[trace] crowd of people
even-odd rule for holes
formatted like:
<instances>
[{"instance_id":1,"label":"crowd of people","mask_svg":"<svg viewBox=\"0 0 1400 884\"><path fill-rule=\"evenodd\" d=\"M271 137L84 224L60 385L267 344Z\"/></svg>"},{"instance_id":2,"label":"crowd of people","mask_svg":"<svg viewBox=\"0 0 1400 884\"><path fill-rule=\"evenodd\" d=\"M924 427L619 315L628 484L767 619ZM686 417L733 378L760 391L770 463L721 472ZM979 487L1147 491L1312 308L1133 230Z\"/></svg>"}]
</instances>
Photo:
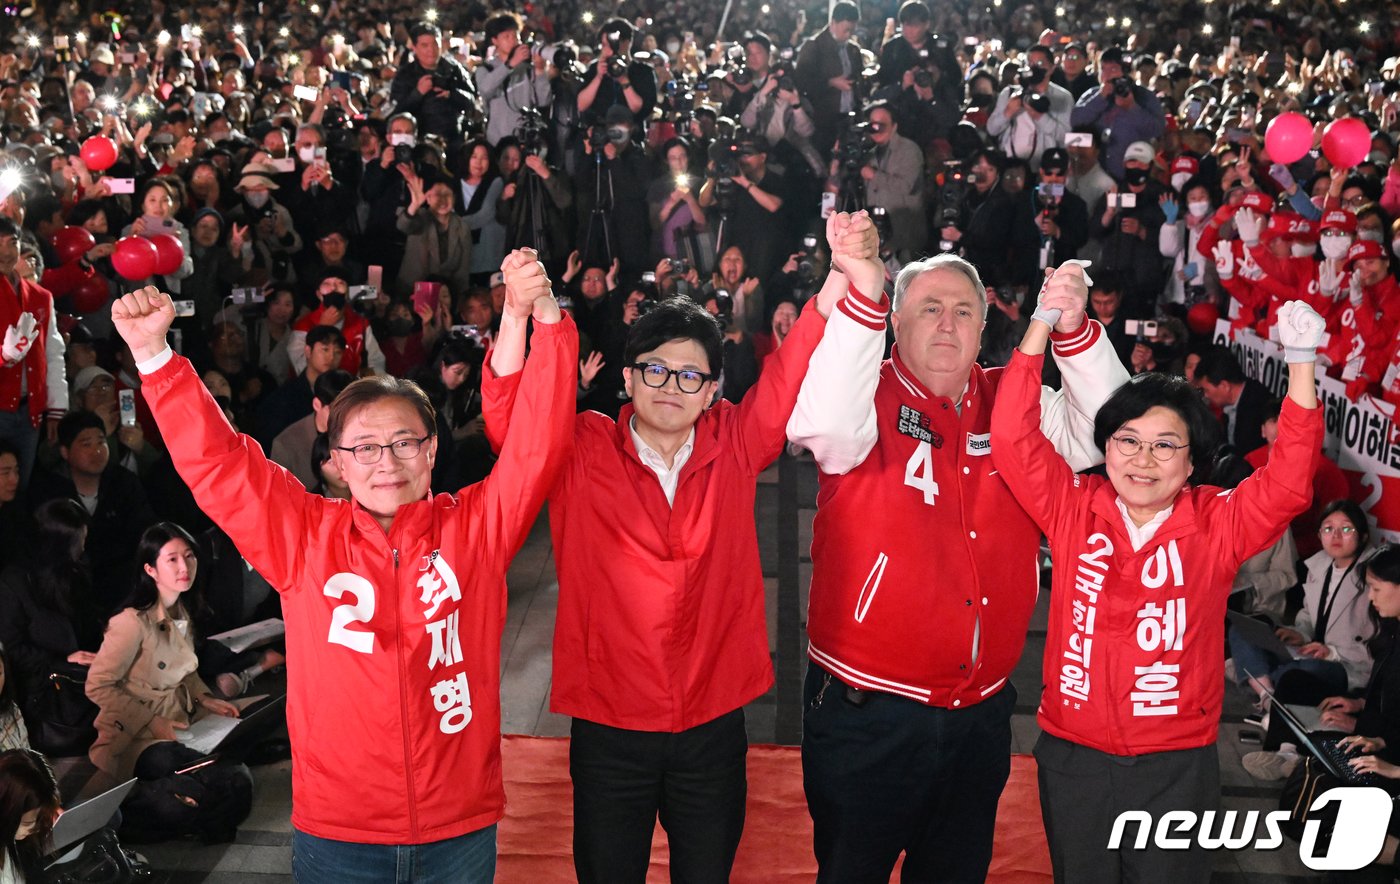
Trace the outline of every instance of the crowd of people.
<instances>
[{"instance_id":1,"label":"crowd of people","mask_svg":"<svg viewBox=\"0 0 1400 884\"><path fill-rule=\"evenodd\" d=\"M886 880L893 861L976 880L986 872L1016 693L1007 679L1025 644L1039 536L1052 537L1055 603L1046 677L1040 784L1053 861L1069 879L1104 862L1075 790L1113 789L1104 756L1133 755L1187 807L1219 798L1213 751L1221 701L1224 605L1270 621L1299 654L1279 660L1231 634L1234 674L1251 696L1321 704L1368 768L1395 779L1389 685L1399 576L1337 466L1319 453L1312 366L1387 410L1400 403L1400 31L1360 0L1154 3L1149 9L867 2L697 4L534 2L443 6L336 0L276 8L234 0L180 9L154 3L10 3L0 20L0 584L0 748L87 754L106 774L157 779L191 761L171 740L199 716L232 715L255 679L286 664L297 787L295 875L310 882L385 860L345 845L449 845L423 862L490 873L500 803L497 684L505 566L547 498L561 586L552 705L574 718L575 861L581 881L641 880L657 815L672 835L672 865L706 881L732 863L744 815L743 707L772 684L753 520L754 478L789 442L813 452L823 478L814 542L803 759L822 881ZM1121 676L1089 675L1098 594L1156 630ZM1291 367L1288 398L1276 401L1214 337L1217 322L1279 343ZM206 637L285 612L287 645L236 655ZM1314 122L1313 150L1286 164L1268 155L1268 123L1295 110ZM1321 147L1328 123L1349 117L1371 131L1366 157L1339 168ZM1136 569L1175 577L1180 609L1106 589ZM42 841L51 800L40 777L23 806L30 848ZM425 793L420 765L451 774L470 796ZM1151 852L1153 874L1200 876L1199 854L1173 864ZM1257 776L1288 773L1288 747L1252 759ZM309 736L331 724L366 741L319 748ZM360 814L371 793L398 796L371 825ZM1125 711L1102 685L1140 685ZM1106 481L1068 478L1107 459ZM929 532L950 539L927 571ZM404 697L359 689L400 679ZM1222 503L1195 485L1240 489Z\"/></svg>"}]
</instances>

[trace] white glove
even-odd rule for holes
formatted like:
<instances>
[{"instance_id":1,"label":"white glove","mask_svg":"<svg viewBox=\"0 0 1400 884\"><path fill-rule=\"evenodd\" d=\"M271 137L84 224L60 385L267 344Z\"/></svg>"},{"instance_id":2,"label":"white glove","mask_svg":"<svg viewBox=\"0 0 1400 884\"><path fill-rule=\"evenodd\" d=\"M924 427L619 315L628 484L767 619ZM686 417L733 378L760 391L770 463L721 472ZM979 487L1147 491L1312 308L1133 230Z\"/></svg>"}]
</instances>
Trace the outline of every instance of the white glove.
<instances>
[{"instance_id":1,"label":"white glove","mask_svg":"<svg viewBox=\"0 0 1400 884\"><path fill-rule=\"evenodd\" d=\"M1262 220L1252 209L1246 207L1239 210L1234 217L1234 222L1236 229L1245 245L1250 246L1258 245Z\"/></svg>"},{"instance_id":2,"label":"white glove","mask_svg":"<svg viewBox=\"0 0 1400 884\"><path fill-rule=\"evenodd\" d=\"M1073 264L1081 268L1085 288L1091 287L1093 283L1087 271L1088 266L1093 262L1083 259L1069 259L1055 273L1046 278L1038 295L1036 308L1031 317L1033 320L1038 319L1044 322L1053 329L1058 324L1063 312L1061 308L1048 308L1041 305L1046 292L1065 266Z\"/></svg>"},{"instance_id":3,"label":"white glove","mask_svg":"<svg viewBox=\"0 0 1400 884\"><path fill-rule=\"evenodd\" d=\"M1352 307L1359 307L1363 304L1364 294L1359 273L1353 271L1350 276L1349 285L1349 301Z\"/></svg>"},{"instance_id":4,"label":"white glove","mask_svg":"<svg viewBox=\"0 0 1400 884\"><path fill-rule=\"evenodd\" d=\"M1321 293L1335 300L1339 292L1343 276L1339 261L1332 259L1325 259L1319 264L1318 278L1319 288Z\"/></svg>"},{"instance_id":5,"label":"white glove","mask_svg":"<svg viewBox=\"0 0 1400 884\"><path fill-rule=\"evenodd\" d=\"M16 325L7 329L2 346L0 346L0 358L7 367L16 365L24 359L35 341L38 330L37 319L29 312L23 312Z\"/></svg>"},{"instance_id":6,"label":"white glove","mask_svg":"<svg viewBox=\"0 0 1400 884\"><path fill-rule=\"evenodd\" d=\"M1245 279L1256 282L1264 277L1264 272L1252 255L1248 247L1246 247L1243 252L1238 264L1239 275Z\"/></svg>"},{"instance_id":7,"label":"white glove","mask_svg":"<svg viewBox=\"0 0 1400 884\"><path fill-rule=\"evenodd\" d=\"M1296 300L1285 303L1277 312L1277 325L1279 342L1283 347L1287 364L1315 362L1317 349L1325 329L1325 322L1319 314L1305 302Z\"/></svg>"},{"instance_id":8,"label":"white glove","mask_svg":"<svg viewBox=\"0 0 1400 884\"><path fill-rule=\"evenodd\" d=\"M1233 277L1235 264L1234 257L1231 245L1228 241L1219 241L1213 249L1218 276L1222 279L1229 279Z\"/></svg>"}]
</instances>

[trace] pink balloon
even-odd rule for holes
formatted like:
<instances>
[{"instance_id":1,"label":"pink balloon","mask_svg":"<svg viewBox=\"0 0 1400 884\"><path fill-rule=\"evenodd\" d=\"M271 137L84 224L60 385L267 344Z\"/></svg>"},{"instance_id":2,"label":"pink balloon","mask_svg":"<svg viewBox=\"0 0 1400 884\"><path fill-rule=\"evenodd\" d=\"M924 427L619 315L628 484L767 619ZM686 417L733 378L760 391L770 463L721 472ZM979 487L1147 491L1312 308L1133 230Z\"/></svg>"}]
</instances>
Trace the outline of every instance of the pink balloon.
<instances>
[{"instance_id":1,"label":"pink balloon","mask_svg":"<svg viewBox=\"0 0 1400 884\"><path fill-rule=\"evenodd\" d=\"M1371 135L1368 126L1358 118L1343 118L1330 123L1324 131L1322 142L1323 153L1333 166L1349 168L1358 164L1369 154L1371 147Z\"/></svg>"},{"instance_id":2,"label":"pink balloon","mask_svg":"<svg viewBox=\"0 0 1400 884\"><path fill-rule=\"evenodd\" d=\"M180 267L185 257L181 240L173 234L157 234L146 237L152 242L156 249L158 257L154 270L156 275L168 275L176 272Z\"/></svg>"},{"instance_id":3,"label":"pink balloon","mask_svg":"<svg viewBox=\"0 0 1400 884\"><path fill-rule=\"evenodd\" d=\"M129 236L118 240L111 259L114 267L123 278L132 281L145 279L153 275L159 258L156 246L148 239L138 236Z\"/></svg>"},{"instance_id":4,"label":"pink balloon","mask_svg":"<svg viewBox=\"0 0 1400 884\"><path fill-rule=\"evenodd\" d=\"M1295 112L1287 112L1276 117L1269 123L1265 137L1265 145L1270 159L1274 162L1282 164L1291 164L1304 157L1312 147L1313 129L1312 124L1305 115Z\"/></svg>"},{"instance_id":5,"label":"pink balloon","mask_svg":"<svg viewBox=\"0 0 1400 884\"><path fill-rule=\"evenodd\" d=\"M104 171L116 163L118 156L118 150L116 145L111 139L104 136L99 135L88 138L82 145L80 149L80 156L89 169L95 171Z\"/></svg>"}]
</instances>

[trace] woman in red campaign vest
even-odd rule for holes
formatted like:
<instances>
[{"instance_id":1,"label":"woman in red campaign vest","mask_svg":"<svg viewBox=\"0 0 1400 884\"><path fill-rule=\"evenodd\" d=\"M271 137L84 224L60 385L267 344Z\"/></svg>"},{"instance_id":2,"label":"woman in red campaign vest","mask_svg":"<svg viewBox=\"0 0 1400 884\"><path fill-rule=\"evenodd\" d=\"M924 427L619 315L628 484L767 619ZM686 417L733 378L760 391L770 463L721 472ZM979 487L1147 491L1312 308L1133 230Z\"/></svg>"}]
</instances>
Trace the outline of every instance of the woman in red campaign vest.
<instances>
[{"instance_id":1,"label":"woman in red campaign vest","mask_svg":"<svg viewBox=\"0 0 1400 884\"><path fill-rule=\"evenodd\" d=\"M1220 788L1216 740L1224 687L1222 646L1226 604L1235 573L1245 559L1271 544L1310 501L1312 476L1324 425L1314 388L1315 351L1325 323L1305 302L1293 301L1279 309L1279 331L1289 369L1289 388L1270 462L1231 491L1187 484L1208 471L1217 441L1216 421L1185 380L1155 373L1139 375L1115 392L1095 416L1095 441L1105 453L1108 478L1075 474L1040 431L1040 371L1054 312L1040 307L1004 376L992 417L992 458L1015 497L1046 534L1055 559L1044 663L1044 687L1038 719L1044 733L1036 747L1043 816L1057 881L1205 882L1210 876L1213 854L1198 847L1196 830L1179 833L1194 846L1182 850L1134 849L1134 838L1108 850L1115 819L1126 811L1148 812L1154 821L1169 811L1203 812L1218 808Z\"/></svg>"}]
</instances>

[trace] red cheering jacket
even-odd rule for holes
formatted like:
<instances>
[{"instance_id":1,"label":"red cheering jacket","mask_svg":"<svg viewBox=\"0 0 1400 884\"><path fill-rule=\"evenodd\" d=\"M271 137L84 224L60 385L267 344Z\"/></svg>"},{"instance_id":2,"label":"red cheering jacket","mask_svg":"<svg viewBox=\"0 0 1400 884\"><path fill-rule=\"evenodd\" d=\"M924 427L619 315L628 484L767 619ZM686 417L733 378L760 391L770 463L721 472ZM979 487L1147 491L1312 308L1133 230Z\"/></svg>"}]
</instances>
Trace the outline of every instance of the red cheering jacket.
<instances>
[{"instance_id":1,"label":"red cheering jacket","mask_svg":"<svg viewBox=\"0 0 1400 884\"><path fill-rule=\"evenodd\" d=\"M342 321L341 330L345 338L346 344L340 368L348 372L353 376L358 376L365 357L365 335L369 327L368 321L354 310L348 307L342 311ZM294 330L304 334L319 324L325 308L318 307L294 323Z\"/></svg>"},{"instance_id":2,"label":"red cheering jacket","mask_svg":"<svg viewBox=\"0 0 1400 884\"><path fill-rule=\"evenodd\" d=\"M720 400L697 420L692 454L680 473L673 503L669 505L655 472L640 460L629 430L634 408L625 405L616 421L596 412L579 413L574 424L574 451L549 496L549 516L560 589L554 639L551 709L555 712L614 727L651 732L677 732L709 722L763 695L773 683L754 510L757 476L782 452L786 426L812 353L826 325L812 300L739 406Z\"/></svg>"},{"instance_id":3,"label":"red cheering jacket","mask_svg":"<svg viewBox=\"0 0 1400 884\"><path fill-rule=\"evenodd\" d=\"M854 307L835 316L812 363L806 387L788 433L813 449L822 468L812 547L813 572L808 617L810 659L848 685L906 697L931 706L964 708L990 698L1004 685L1021 654L1038 587L1039 530L1016 502L991 461L990 416L1001 370L973 366L961 403L934 395L915 378L897 352L881 365L887 304L847 299ZM1056 353L1090 370L1075 372L1088 413L1127 377L1096 321L1086 321L1077 332L1057 337ZM838 454L845 423L870 423L863 447ZM860 402L862 417L835 414L842 402Z\"/></svg>"},{"instance_id":4,"label":"red cheering jacket","mask_svg":"<svg viewBox=\"0 0 1400 884\"><path fill-rule=\"evenodd\" d=\"M1223 695L1223 647L1226 600L1242 561L1276 541L1292 518L1305 510L1312 496L1312 479L1323 435L1323 409L1305 409L1286 399L1280 417L1279 436L1267 464L1230 492L1207 486L1182 488L1169 517L1140 551L1134 551L1112 484L1104 477L1075 474L1040 431L1039 389L1043 358L1016 353L1006 370L992 422L993 459L1016 498L1048 538L1053 557L1051 605L1043 665L1044 690L1037 720L1046 732L1116 756L1202 747L1216 741Z\"/></svg>"},{"instance_id":5,"label":"red cheering jacket","mask_svg":"<svg viewBox=\"0 0 1400 884\"><path fill-rule=\"evenodd\" d=\"M526 535L567 452L577 370L577 333L568 317L558 324L535 326L510 430L490 477L453 495L442 494L400 507L388 535L361 505L311 495L286 470L268 461L256 441L233 432L187 360L177 356L147 376L143 386L178 470L203 510L230 535L247 561L282 593L289 666L288 724L293 750L293 826L306 833L330 839L379 844L421 844L459 836L499 821L504 804L500 756L499 649L507 605L505 571ZM482 387L486 408L499 408L502 388L514 384L487 371Z\"/></svg>"},{"instance_id":6,"label":"red cheering jacket","mask_svg":"<svg viewBox=\"0 0 1400 884\"><path fill-rule=\"evenodd\" d=\"M60 416L68 407L68 392L63 376L62 340L56 330L53 299L48 290L25 280L21 280L20 291L16 294L7 278L0 274L0 341L10 329L17 325L24 313L34 315L36 330L25 356L16 365L6 366L0 361L0 412L15 412L19 408L22 390L29 396L26 410L33 426L38 427L47 411Z\"/></svg>"}]
</instances>

